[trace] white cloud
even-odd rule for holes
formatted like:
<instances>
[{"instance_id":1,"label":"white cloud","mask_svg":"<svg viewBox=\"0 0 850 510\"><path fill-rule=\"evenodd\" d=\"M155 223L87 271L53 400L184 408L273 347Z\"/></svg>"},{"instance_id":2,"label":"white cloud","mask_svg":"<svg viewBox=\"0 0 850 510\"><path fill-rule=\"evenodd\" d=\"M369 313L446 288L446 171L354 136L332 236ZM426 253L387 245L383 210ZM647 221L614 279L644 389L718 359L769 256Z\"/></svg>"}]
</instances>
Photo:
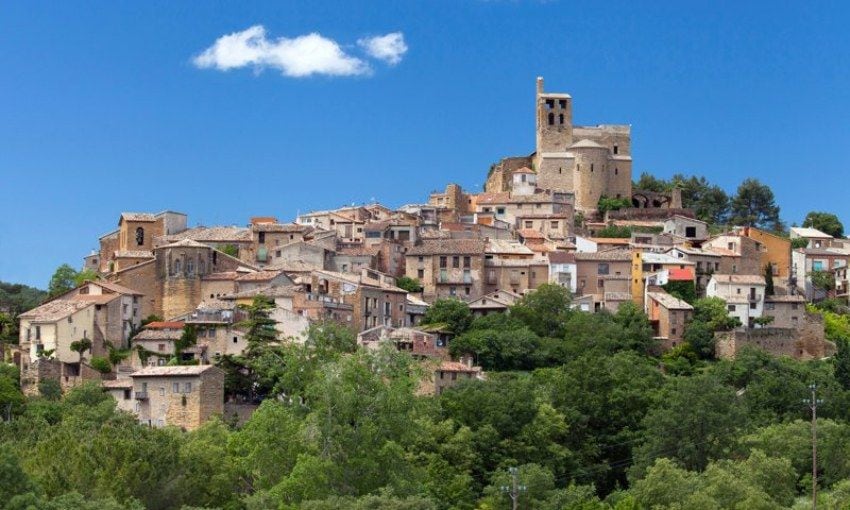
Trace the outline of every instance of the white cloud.
<instances>
[{"instance_id":1,"label":"white cloud","mask_svg":"<svg viewBox=\"0 0 850 510\"><path fill-rule=\"evenodd\" d=\"M268 39L263 25L255 25L243 31L222 36L212 45L194 58L192 63L200 68L211 68L224 71L236 68L253 67L257 70L272 68L279 70L284 76L300 78L315 75L348 76L367 75L372 72L368 63L361 59L347 54L335 40L326 38L317 33L313 33L289 39L283 37L275 39Z\"/></svg>"},{"instance_id":2,"label":"white cloud","mask_svg":"<svg viewBox=\"0 0 850 510\"><path fill-rule=\"evenodd\" d=\"M407 52L408 48L404 40L404 35L400 32L394 32L382 36L378 36L358 39L358 44L372 57L386 62L391 65L395 65L401 61L403 55Z\"/></svg>"}]
</instances>

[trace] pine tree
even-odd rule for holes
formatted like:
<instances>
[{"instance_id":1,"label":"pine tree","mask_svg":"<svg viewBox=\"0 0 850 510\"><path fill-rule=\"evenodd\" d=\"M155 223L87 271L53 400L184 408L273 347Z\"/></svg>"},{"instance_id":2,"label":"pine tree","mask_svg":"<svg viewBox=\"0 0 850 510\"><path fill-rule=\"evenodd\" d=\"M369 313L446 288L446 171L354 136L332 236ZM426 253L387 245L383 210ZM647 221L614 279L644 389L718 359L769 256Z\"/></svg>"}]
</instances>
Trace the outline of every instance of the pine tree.
<instances>
[{"instance_id":1,"label":"pine tree","mask_svg":"<svg viewBox=\"0 0 850 510\"><path fill-rule=\"evenodd\" d=\"M247 313L247 319L239 323L237 326L246 330L245 337L248 344L248 352L253 351L260 347L276 341L278 338L278 333L275 326L278 322L270 317L270 312L274 307L274 303L267 297L260 295L255 297L251 305L241 305L240 308Z\"/></svg>"},{"instance_id":2,"label":"pine tree","mask_svg":"<svg viewBox=\"0 0 850 510\"><path fill-rule=\"evenodd\" d=\"M773 267L772 263L767 263L765 267L765 280L766 284L765 293L766 296L771 296L775 295L775 291L773 277Z\"/></svg>"}]
</instances>

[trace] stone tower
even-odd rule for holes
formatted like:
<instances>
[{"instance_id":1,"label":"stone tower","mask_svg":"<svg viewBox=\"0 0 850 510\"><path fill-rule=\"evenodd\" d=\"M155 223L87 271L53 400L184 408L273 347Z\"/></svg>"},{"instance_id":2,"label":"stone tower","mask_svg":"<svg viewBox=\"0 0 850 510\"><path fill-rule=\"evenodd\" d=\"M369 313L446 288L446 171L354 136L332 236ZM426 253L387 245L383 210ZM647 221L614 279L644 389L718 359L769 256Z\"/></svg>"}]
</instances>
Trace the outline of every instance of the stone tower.
<instances>
[{"instance_id":1,"label":"stone tower","mask_svg":"<svg viewBox=\"0 0 850 510\"><path fill-rule=\"evenodd\" d=\"M572 115L572 99L569 94L544 92L544 81L542 77L538 77L536 83L536 148L537 154L565 151L572 143L573 136Z\"/></svg>"}]
</instances>

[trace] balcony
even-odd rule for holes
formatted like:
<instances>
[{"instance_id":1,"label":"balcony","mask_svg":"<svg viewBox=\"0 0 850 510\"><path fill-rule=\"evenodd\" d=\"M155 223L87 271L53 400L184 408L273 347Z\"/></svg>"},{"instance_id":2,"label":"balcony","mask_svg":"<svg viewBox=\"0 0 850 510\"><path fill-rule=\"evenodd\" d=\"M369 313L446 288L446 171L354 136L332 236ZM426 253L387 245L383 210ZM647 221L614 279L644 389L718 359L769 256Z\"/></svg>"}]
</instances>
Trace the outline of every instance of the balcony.
<instances>
[{"instance_id":1,"label":"balcony","mask_svg":"<svg viewBox=\"0 0 850 510\"><path fill-rule=\"evenodd\" d=\"M138 400L148 400L149 396L147 391L138 391L136 392L135 393L135 399Z\"/></svg>"},{"instance_id":2,"label":"balcony","mask_svg":"<svg viewBox=\"0 0 850 510\"><path fill-rule=\"evenodd\" d=\"M748 301L751 303L758 302L762 301L762 295L760 294L749 294L748 297Z\"/></svg>"}]
</instances>

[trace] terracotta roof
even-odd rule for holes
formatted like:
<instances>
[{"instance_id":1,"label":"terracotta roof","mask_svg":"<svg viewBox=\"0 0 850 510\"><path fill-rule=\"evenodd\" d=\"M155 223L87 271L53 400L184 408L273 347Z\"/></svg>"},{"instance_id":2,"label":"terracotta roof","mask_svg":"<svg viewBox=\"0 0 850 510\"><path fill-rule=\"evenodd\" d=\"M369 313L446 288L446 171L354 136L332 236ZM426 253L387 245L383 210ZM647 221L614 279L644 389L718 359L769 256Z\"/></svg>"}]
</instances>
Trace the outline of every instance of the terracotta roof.
<instances>
[{"instance_id":1,"label":"terracotta roof","mask_svg":"<svg viewBox=\"0 0 850 510\"><path fill-rule=\"evenodd\" d=\"M598 244L621 245L627 245L631 242L630 238L608 238L590 237L589 240Z\"/></svg>"},{"instance_id":2,"label":"terracotta roof","mask_svg":"<svg viewBox=\"0 0 850 510\"><path fill-rule=\"evenodd\" d=\"M291 233L304 233L313 230L309 226L292 223L287 224L271 223L261 223L252 225L252 229L257 232Z\"/></svg>"},{"instance_id":3,"label":"terracotta roof","mask_svg":"<svg viewBox=\"0 0 850 510\"><path fill-rule=\"evenodd\" d=\"M722 274L714 273L711 278L720 283L744 284L757 285L765 285L765 280L763 276L757 275Z\"/></svg>"},{"instance_id":4,"label":"terracotta roof","mask_svg":"<svg viewBox=\"0 0 850 510\"><path fill-rule=\"evenodd\" d=\"M134 295L143 295L143 294L127 287L114 283L106 281L97 280L97 281L88 282L101 287L108 290L119 294Z\"/></svg>"},{"instance_id":5,"label":"terracotta roof","mask_svg":"<svg viewBox=\"0 0 850 510\"><path fill-rule=\"evenodd\" d=\"M614 249L601 252L590 252L576 253L575 255L576 261L631 261L632 255L629 250Z\"/></svg>"},{"instance_id":6,"label":"terracotta roof","mask_svg":"<svg viewBox=\"0 0 850 510\"><path fill-rule=\"evenodd\" d=\"M683 300L677 298L665 292L648 292L647 296L651 299L658 302L661 305L668 309L687 310L693 310L693 306L692 306Z\"/></svg>"},{"instance_id":7,"label":"terracotta roof","mask_svg":"<svg viewBox=\"0 0 850 510\"><path fill-rule=\"evenodd\" d=\"M185 366L166 366L148 367L135 372L130 377L151 377L174 376L195 376L217 367L210 365L187 365Z\"/></svg>"},{"instance_id":8,"label":"terracotta roof","mask_svg":"<svg viewBox=\"0 0 850 510\"><path fill-rule=\"evenodd\" d=\"M70 298L76 300L84 301L95 304L106 304L114 300L119 298L119 295L112 293L107 294L94 295L88 294L77 294Z\"/></svg>"},{"instance_id":9,"label":"terracotta roof","mask_svg":"<svg viewBox=\"0 0 850 510\"><path fill-rule=\"evenodd\" d=\"M119 250L114 252L114 258L153 258L154 256L152 251L146 250Z\"/></svg>"},{"instance_id":10,"label":"terracotta roof","mask_svg":"<svg viewBox=\"0 0 850 510\"><path fill-rule=\"evenodd\" d=\"M298 287L290 285L278 285L274 286L266 286L238 292L234 294L224 297L229 299L250 298L262 295L269 298L284 297L292 297L299 291Z\"/></svg>"},{"instance_id":11,"label":"terracotta roof","mask_svg":"<svg viewBox=\"0 0 850 510\"><path fill-rule=\"evenodd\" d=\"M507 203L510 197L510 194L506 192L499 192L497 193L491 192L487 193L482 193L477 195L476 203L480 205L483 204L500 204Z\"/></svg>"},{"instance_id":12,"label":"terracotta roof","mask_svg":"<svg viewBox=\"0 0 850 510\"><path fill-rule=\"evenodd\" d=\"M270 281L279 276L284 272L281 270L261 270L263 271L258 271L244 274L237 277L236 281L242 282L251 281Z\"/></svg>"},{"instance_id":13,"label":"terracotta roof","mask_svg":"<svg viewBox=\"0 0 850 510\"><path fill-rule=\"evenodd\" d=\"M536 230L527 228L517 230L517 233L522 237L528 239L545 239L545 236L540 232Z\"/></svg>"},{"instance_id":14,"label":"terracotta roof","mask_svg":"<svg viewBox=\"0 0 850 510\"><path fill-rule=\"evenodd\" d=\"M197 247L208 248L208 246L191 239L183 239L178 241L168 244L161 246L155 247L155 249L171 248L186 247Z\"/></svg>"},{"instance_id":15,"label":"terracotta roof","mask_svg":"<svg viewBox=\"0 0 850 510\"><path fill-rule=\"evenodd\" d=\"M358 257L363 257L367 256L372 257L377 255L380 251L380 246L364 247L349 247L340 248L336 250L337 255L351 256Z\"/></svg>"},{"instance_id":16,"label":"terracotta roof","mask_svg":"<svg viewBox=\"0 0 850 510\"><path fill-rule=\"evenodd\" d=\"M819 230L814 228L800 227L791 227L790 232L802 238L813 238L828 239L832 239L833 237Z\"/></svg>"},{"instance_id":17,"label":"terracotta roof","mask_svg":"<svg viewBox=\"0 0 850 510\"><path fill-rule=\"evenodd\" d=\"M173 321L156 321L148 323L143 327L146 329L181 329L185 326L183 322Z\"/></svg>"},{"instance_id":18,"label":"terracotta roof","mask_svg":"<svg viewBox=\"0 0 850 510\"><path fill-rule=\"evenodd\" d=\"M552 264L564 264L575 263L576 260L575 253L570 253L562 251L551 251L548 255L549 262Z\"/></svg>"},{"instance_id":19,"label":"terracotta roof","mask_svg":"<svg viewBox=\"0 0 850 510\"><path fill-rule=\"evenodd\" d=\"M125 378L120 379L110 380L103 380L101 384L103 388L110 389L125 389L132 388L132 380Z\"/></svg>"},{"instance_id":20,"label":"terracotta roof","mask_svg":"<svg viewBox=\"0 0 850 510\"><path fill-rule=\"evenodd\" d=\"M690 268L674 268L669 270L668 271L668 279L672 281L691 281L695 279L694 271Z\"/></svg>"},{"instance_id":21,"label":"terracotta roof","mask_svg":"<svg viewBox=\"0 0 850 510\"><path fill-rule=\"evenodd\" d=\"M229 281L237 279L240 273L233 271L226 272L222 272L212 273L202 277L202 280L209 281Z\"/></svg>"},{"instance_id":22,"label":"terracotta roof","mask_svg":"<svg viewBox=\"0 0 850 510\"><path fill-rule=\"evenodd\" d=\"M120 218L125 221L150 222L156 221L156 215L151 213L125 212L123 212Z\"/></svg>"},{"instance_id":23,"label":"terracotta roof","mask_svg":"<svg viewBox=\"0 0 850 510\"><path fill-rule=\"evenodd\" d=\"M224 243L231 242L250 242L252 238L250 229L242 227L230 226L223 226L209 227L199 226L184 231L177 234L163 236L160 238L167 242L174 242L186 239L202 242L220 242Z\"/></svg>"},{"instance_id":24,"label":"terracotta roof","mask_svg":"<svg viewBox=\"0 0 850 510\"><path fill-rule=\"evenodd\" d=\"M485 250L486 241L479 239L436 239L434 240L423 240L420 245L411 247L406 254L415 256L420 255L482 255Z\"/></svg>"},{"instance_id":25,"label":"terracotta roof","mask_svg":"<svg viewBox=\"0 0 850 510\"><path fill-rule=\"evenodd\" d=\"M281 270L288 273L293 272L309 272L317 269L321 269L321 265L319 265L301 260L291 260L289 261L282 262L267 266L266 270Z\"/></svg>"},{"instance_id":26,"label":"terracotta roof","mask_svg":"<svg viewBox=\"0 0 850 510\"><path fill-rule=\"evenodd\" d=\"M67 299L56 299L24 313L18 316L23 319L28 319L34 322L54 322L95 304L95 303L83 300Z\"/></svg>"},{"instance_id":27,"label":"terracotta roof","mask_svg":"<svg viewBox=\"0 0 850 510\"><path fill-rule=\"evenodd\" d=\"M533 255L533 251L526 246L515 241L511 240L491 239L487 244L485 251L486 253L520 255Z\"/></svg>"}]
</instances>

